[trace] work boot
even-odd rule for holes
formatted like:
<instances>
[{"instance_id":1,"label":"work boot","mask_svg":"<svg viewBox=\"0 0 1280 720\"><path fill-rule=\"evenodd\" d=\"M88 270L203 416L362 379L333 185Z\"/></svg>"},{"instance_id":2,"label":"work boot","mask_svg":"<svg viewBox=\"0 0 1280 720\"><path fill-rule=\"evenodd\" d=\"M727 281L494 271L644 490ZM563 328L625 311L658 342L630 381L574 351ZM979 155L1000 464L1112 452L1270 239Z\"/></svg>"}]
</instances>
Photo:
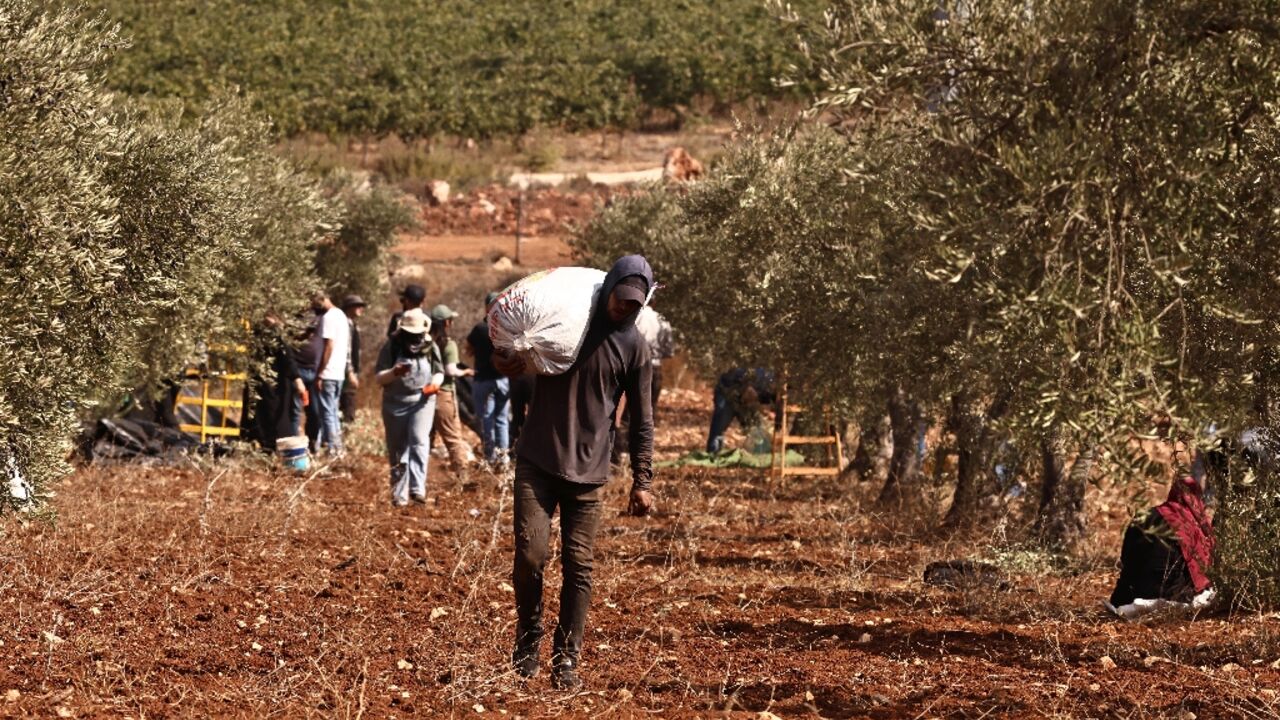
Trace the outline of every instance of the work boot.
<instances>
[{"instance_id":1,"label":"work boot","mask_svg":"<svg viewBox=\"0 0 1280 720\"><path fill-rule=\"evenodd\" d=\"M539 668L538 649L538 643L529 644L517 644L512 656L513 667L517 675L526 679L532 679L537 673Z\"/></svg>"},{"instance_id":2,"label":"work boot","mask_svg":"<svg viewBox=\"0 0 1280 720\"><path fill-rule=\"evenodd\" d=\"M553 688L566 691L576 691L582 689L583 683L577 671L577 662L563 657L556 660L553 667L551 681Z\"/></svg>"}]
</instances>

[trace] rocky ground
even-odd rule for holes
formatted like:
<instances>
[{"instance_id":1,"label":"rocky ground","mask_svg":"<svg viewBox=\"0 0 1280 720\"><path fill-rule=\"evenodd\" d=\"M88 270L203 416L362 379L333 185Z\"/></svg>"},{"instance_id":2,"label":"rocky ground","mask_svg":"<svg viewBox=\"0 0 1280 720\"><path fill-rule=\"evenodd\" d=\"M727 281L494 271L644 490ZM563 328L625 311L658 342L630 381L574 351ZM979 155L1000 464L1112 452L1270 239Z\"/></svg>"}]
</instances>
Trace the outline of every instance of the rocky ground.
<instances>
[{"instance_id":1,"label":"rocky ground","mask_svg":"<svg viewBox=\"0 0 1280 720\"><path fill-rule=\"evenodd\" d=\"M1009 550L1001 532L948 537L932 532L931 510L882 512L869 503L873 488L826 479L769 483L758 470L667 469L659 473L660 510L651 519L624 518L625 481L610 485L584 661L587 690L573 695L552 691L545 676L521 683L506 668L513 627L509 482L489 476L472 492L438 462L432 470L429 505L390 508L373 413L364 412L350 460L296 476L254 456L169 466L124 465L83 468L59 486L56 522L4 519L0 538L0 715L49 717L324 716L363 717L769 717L890 718L971 717L1262 718L1280 713L1280 618L1226 615L1129 625L1109 618L1098 607L1112 577L1106 558L1065 571L1049 571ZM699 444L709 399L705 391L677 391L664 396L658 450L668 460ZM1009 573L1009 586L948 590L923 585L920 571L931 559L995 557ZM560 581L554 558L547 583Z\"/></svg>"}]
</instances>

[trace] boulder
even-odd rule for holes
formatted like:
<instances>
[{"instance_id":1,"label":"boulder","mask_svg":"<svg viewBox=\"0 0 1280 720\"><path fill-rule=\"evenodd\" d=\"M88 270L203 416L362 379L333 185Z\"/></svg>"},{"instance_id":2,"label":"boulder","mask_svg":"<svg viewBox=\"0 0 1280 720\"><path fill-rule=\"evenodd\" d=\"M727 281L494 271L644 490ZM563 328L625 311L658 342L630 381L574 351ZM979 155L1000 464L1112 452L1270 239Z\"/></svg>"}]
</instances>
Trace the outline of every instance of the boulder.
<instances>
[{"instance_id":1,"label":"boulder","mask_svg":"<svg viewBox=\"0 0 1280 720\"><path fill-rule=\"evenodd\" d=\"M442 180L433 180L428 182L426 187L427 193L427 200L432 206L437 207L447 204L450 198L450 193L451 189L449 183Z\"/></svg>"},{"instance_id":2,"label":"boulder","mask_svg":"<svg viewBox=\"0 0 1280 720\"><path fill-rule=\"evenodd\" d=\"M689 154L683 147L676 146L668 150L664 157L662 172L663 179L668 181L685 182L700 178L704 171L703 165Z\"/></svg>"}]
</instances>

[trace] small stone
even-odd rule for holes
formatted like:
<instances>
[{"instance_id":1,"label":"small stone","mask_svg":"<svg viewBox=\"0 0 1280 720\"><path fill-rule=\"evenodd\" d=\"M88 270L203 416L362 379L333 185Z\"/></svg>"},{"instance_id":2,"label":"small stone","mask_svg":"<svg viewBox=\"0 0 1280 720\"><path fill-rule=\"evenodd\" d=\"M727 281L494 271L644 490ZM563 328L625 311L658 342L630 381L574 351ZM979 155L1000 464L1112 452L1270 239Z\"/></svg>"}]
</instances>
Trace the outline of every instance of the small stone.
<instances>
[{"instance_id":1,"label":"small stone","mask_svg":"<svg viewBox=\"0 0 1280 720\"><path fill-rule=\"evenodd\" d=\"M397 663L397 668L400 670L412 670L414 666L412 663L404 659L400 659Z\"/></svg>"},{"instance_id":2,"label":"small stone","mask_svg":"<svg viewBox=\"0 0 1280 720\"><path fill-rule=\"evenodd\" d=\"M1096 683L1091 683L1087 688L1092 692L1098 692L1101 688L1100 684Z\"/></svg>"},{"instance_id":3,"label":"small stone","mask_svg":"<svg viewBox=\"0 0 1280 720\"><path fill-rule=\"evenodd\" d=\"M62 706L56 708L56 713L57 717L62 718L70 718L74 716L71 710Z\"/></svg>"},{"instance_id":4,"label":"small stone","mask_svg":"<svg viewBox=\"0 0 1280 720\"><path fill-rule=\"evenodd\" d=\"M89 611L92 615L97 616L101 615L102 609L98 606L94 606L89 609Z\"/></svg>"},{"instance_id":5,"label":"small stone","mask_svg":"<svg viewBox=\"0 0 1280 720\"><path fill-rule=\"evenodd\" d=\"M476 703L472 708L474 712L479 713L484 713L485 709L482 704Z\"/></svg>"},{"instance_id":6,"label":"small stone","mask_svg":"<svg viewBox=\"0 0 1280 720\"><path fill-rule=\"evenodd\" d=\"M1165 662L1168 661L1164 658L1154 656L1149 656L1144 658L1142 662L1145 667L1150 668L1157 664L1161 662Z\"/></svg>"},{"instance_id":7,"label":"small stone","mask_svg":"<svg viewBox=\"0 0 1280 720\"><path fill-rule=\"evenodd\" d=\"M257 642L253 642L251 645L252 651L259 652L263 650L263 646Z\"/></svg>"},{"instance_id":8,"label":"small stone","mask_svg":"<svg viewBox=\"0 0 1280 720\"><path fill-rule=\"evenodd\" d=\"M1100 658L1099 663L1102 668L1107 671L1114 670L1117 666L1113 659L1105 655Z\"/></svg>"},{"instance_id":9,"label":"small stone","mask_svg":"<svg viewBox=\"0 0 1280 720\"><path fill-rule=\"evenodd\" d=\"M811 691L805 691L805 701L810 703L814 702L814 696Z\"/></svg>"},{"instance_id":10,"label":"small stone","mask_svg":"<svg viewBox=\"0 0 1280 720\"><path fill-rule=\"evenodd\" d=\"M17 688L8 690L5 694L5 699L6 703L16 703L21 697L22 693Z\"/></svg>"},{"instance_id":11,"label":"small stone","mask_svg":"<svg viewBox=\"0 0 1280 720\"><path fill-rule=\"evenodd\" d=\"M1243 669L1241 666L1235 663L1228 663L1223 665L1221 669L1222 672L1230 674L1235 673Z\"/></svg>"},{"instance_id":12,"label":"small stone","mask_svg":"<svg viewBox=\"0 0 1280 720\"><path fill-rule=\"evenodd\" d=\"M512 585L506 582L502 582L499 586L500 591L507 593L513 593L514 589Z\"/></svg>"},{"instance_id":13,"label":"small stone","mask_svg":"<svg viewBox=\"0 0 1280 720\"><path fill-rule=\"evenodd\" d=\"M872 634L864 632L859 638L858 642L861 644L869 644L872 640Z\"/></svg>"},{"instance_id":14,"label":"small stone","mask_svg":"<svg viewBox=\"0 0 1280 720\"><path fill-rule=\"evenodd\" d=\"M449 614L448 608L442 607L436 607L431 611L430 616L430 620L434 621Z\"/></svg>"},{"instance_id":15,"label":"small stone","mask_svg":"<svg viewBox=\"0 0 1280 720\"><path fill-rule=\"evenodd\" d=\"M633 696L632 692L625 688L620 688L617 693L618 698L622 701L629 701Z\"/></svg>"},{"instance_id":16,"label":"small stone","mask_svg":"<svg viewBox=\"0 0 1280 720\"><path fill-rule=\"evenodd\" d=\"M779 716L767 711L760 711L756 716L756 720L783 720Z\"/></svg>"},{"instance_id":17,"label":"small stone","mask_svg":"<svg viewBox=\"0 0 1280 720\"><path fill-rule=\"evenodd\" d=\"M1197 715L1190 711L1185 711L1179 715L1179 720L1197 720Z\"/></svg>"}]
</instances>

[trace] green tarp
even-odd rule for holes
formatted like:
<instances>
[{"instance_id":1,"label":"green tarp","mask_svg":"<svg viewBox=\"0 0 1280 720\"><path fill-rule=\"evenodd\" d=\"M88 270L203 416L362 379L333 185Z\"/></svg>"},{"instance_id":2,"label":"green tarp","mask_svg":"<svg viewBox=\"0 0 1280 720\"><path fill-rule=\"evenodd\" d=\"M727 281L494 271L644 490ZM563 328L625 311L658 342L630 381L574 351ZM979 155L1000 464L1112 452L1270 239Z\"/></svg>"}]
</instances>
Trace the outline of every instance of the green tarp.
<instances>
[{"instance_id":1,"label":"green tarp","mask_svg":"<svg viewBox=\"0 0 1280 720\"><path fill-rule=\"evenodd\" d=\"M755 454L739 449L731 449L715 454L699 451L689 453L675 460L657 462L654 466L661 467L694 466L728 468L732 467L769 468L772 462L772 455L768 453ZM805 464L805 458L798 452L789 450L786 454L786 465L797 466Z\"/></svg>"}]
</instances>

